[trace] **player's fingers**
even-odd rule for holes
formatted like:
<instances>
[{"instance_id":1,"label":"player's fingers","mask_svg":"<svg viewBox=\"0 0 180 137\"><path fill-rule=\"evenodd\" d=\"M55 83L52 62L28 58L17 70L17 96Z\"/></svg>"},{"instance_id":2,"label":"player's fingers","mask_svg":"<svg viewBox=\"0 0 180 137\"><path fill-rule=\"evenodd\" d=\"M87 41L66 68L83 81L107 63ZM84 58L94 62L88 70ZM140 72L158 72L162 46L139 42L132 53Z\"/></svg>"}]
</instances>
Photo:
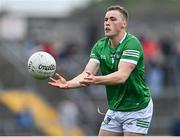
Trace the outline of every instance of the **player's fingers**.
<instances>
[{"instance_id":1,"label":"player's fingers","mask_svg":"<svg viewBox=\"0 0 180 137\"><path fill-rule=\"evenodd\" d=\"M53 86L57 86L56 83L52 82L48 82L48 84Z\"/></svg>"},{"instance_id":2,"label":"player's fingers","mask_svg":"<svg viewBox=\"0 0 180 137\"><path fill-rule=\"evenodd\" d=\"M60 78L62 77L57 73L55 73L55 77L56 75L59 79Z\"/></svg>"},{"instance_id":3,"label":"player's fingers","mask_svg":"<svg viewBox=\"0 0 180 137\"><path fill-rule=\"evenodd\" d=\"M80 81L79 83L83 85L83 84L87 83L84 81Z\"/></svg>"},{"instance_id":4,"label":"player's fingers","mask_svg":"<svg viewBox=\"0 0 180 137\"><path fill-rule=\"evenodd\" d=\"M56 80L51 77L49 79L54 82L56 82Z\"/></svg>"},{"instance_id":5,"label":"player's fingers","mask_svg":"<svg viewBox=\"0 0 180 137\"><path fill-rule=\"evenodd\" d=\"M90 84L89 81L83 80L85 81L80 81L79 83L83 85L89 85Z\"/></svg>"},{"instance_id":6,"label":"player's fingers","mask_svg":"<svg viewBox=\"0 0 180 137\"><path fill-rule=\"evenodd\" d=\"M60 79L63 80L64 78L60 75L58 73L54 74Z\"/></svg>"},{"instance_id":7,"label":"player's fingers","mask_svg":"<svg viewBox=\"0 0 180 137\"><path fill-rule=\"evenodd\" d=\"M92 77L86 77L83 79L88 80L92 80Z\"/></svg>"},{"instance_id":8,"label":"player's fingers","mask_svg":"<svg viewBox=\"0 0 180 137\"><path fill-rule=\"evenodd\" d=\"M89 84L79 84L83 87L84 87Z\"/></svg>"},{"instance_id":9,"label":"player's fingers","mask_svg":"<svg viewBox=\"0 0 180 137\"><path fill-rule=\"evenodd\" d=\"M91 75L91 72L87 72L89 71L85 72L89 75Z\"/></svg>"},{"instance_id":10,"label":"player's fingers","mask_svg":"<svg viewBox=\"0 0 180 137\"><path fill-rule=\"evenodd\" d=\"M61 88L61 86L57 85L57 84L52 82L48 82L48 84L52 86L57 88Z\"/></svg>"},{"instance_id":11,"label":"player's fingers","mask_svg":"<svg viewBox=\"0 0 180 137\"><path fill-rule=\"evenodd\" d=\"M81 86L86 87L84 86L89 86L89 84L85 83L87 84L84 83L80 83Z\"/></svg>"}]
</instances>

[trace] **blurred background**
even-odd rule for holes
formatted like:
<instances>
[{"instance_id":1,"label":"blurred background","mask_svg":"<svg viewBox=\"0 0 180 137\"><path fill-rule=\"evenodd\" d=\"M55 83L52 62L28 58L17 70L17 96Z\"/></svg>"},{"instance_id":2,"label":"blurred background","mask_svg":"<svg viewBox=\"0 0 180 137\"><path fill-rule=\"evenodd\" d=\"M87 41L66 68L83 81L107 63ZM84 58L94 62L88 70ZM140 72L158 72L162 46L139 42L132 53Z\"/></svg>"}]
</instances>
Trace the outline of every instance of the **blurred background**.
<instances>
[{"instance_id":1,"label":"blurred background","mask_svg":"<svg viewBox=\"0 0 180 137\"><path fill-rule=\"evenodd\" d=\"M98 0L4 0L0 0L0 135L6 136L17 135L35 135L33 136L48 135L97 135L99 128L104 116L97 113L97 106L102 112L106 112L107 106L105 90L104 86L93 86L65 91L51 87L47 84L48 80L39 81L32 78L27 72L27 61L31 54L39 50L51 53L55 58L57 62L57 72L64 76L68 80L72 78L81 72L89 59L90 51L93 45L99 38L103 37L103 19L107 6L118 4L125 7L129 12L129 26L128 31L138 37L141 41L145 53L146 75L146 80L152 91L152 95L154 102L154 114L148 135L180 135L180 38L180 0Z\"/></svg>"}]
</instances>

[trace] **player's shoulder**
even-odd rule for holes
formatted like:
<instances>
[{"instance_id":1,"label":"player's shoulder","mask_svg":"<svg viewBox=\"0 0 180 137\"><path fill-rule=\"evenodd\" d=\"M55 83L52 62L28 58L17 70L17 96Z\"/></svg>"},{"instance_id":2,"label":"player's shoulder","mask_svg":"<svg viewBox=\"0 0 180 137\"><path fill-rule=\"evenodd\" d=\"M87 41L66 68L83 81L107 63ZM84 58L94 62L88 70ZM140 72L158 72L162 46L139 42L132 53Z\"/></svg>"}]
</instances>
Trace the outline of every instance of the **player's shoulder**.
<instances>
[{"instance_id":1,"label":"player's shoulder","mask_svg":"<svg viewBox=\"0 0 180 137\"><path fill-rule=\"evenodd\" d=\"M137 41L139 42L139 39L134 35L130 33L127 33L127 38L128 40Z\"/></svg>"},{"instance_id":2,"label":"player's shoulder","mask_svg":"<svg viewBox=\"0 0 180 137\"><path fill-rule=\"evenodd\" d=\"M140 44L140 40L134 35L130 33L127 33L127 42L134 42Z\"/></svg>"},{"instance_id":3,"label":"player's shoulder","mask_svg":"<svg viewBox=\"0 0 180 137\"><path fill-rule=\"evenodd\" d=\"M129 33L127 35L125 44L124 49L133 50L143 51L143 49L141 43L137 37Z\"/></svg>"},{"instance_id":4,"label":"player's shoulder","mask_svg":"<svg viewBox=\"0 0 180 137\"><path fill-rule=\"evenodd\" d=\"M133 48L142 49L142 46L140 40L135 36L129 33L128 33L126 38L125 47L127 47L131 48L129 47ZM133 45L133 46L132 47L132 45Z\"/></svg>"},{"instance_id":5,"label":"player's shoulder","mask_svg":"<svg viewBox=\"0 0 180 137\"><path fill-rule=\"evenodd\" d=\"M109 39L110 38L104 37L103 37L98 40L97 41L95 45L97 47L101 47L105 44L108 43Z\"/></svg>"}]
</instances>

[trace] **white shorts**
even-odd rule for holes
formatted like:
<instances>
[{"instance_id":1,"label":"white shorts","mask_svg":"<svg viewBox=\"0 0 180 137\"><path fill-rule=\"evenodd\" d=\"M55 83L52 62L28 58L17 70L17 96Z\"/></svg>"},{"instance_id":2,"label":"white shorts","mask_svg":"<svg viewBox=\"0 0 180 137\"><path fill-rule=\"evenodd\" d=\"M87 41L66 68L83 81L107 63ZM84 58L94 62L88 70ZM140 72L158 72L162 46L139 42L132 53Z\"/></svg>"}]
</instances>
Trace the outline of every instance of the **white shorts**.
<instances>
[{"instance_id":1,"label":"white shorts","mask_svg":"<svg viewBox=\"0 0 180 137\"><path fill-rule=\"evenodd\" d=\"M108 131L115 132L132 132L136 133L147 134L151 122L153 111L153 103L151 99L147 107L144 109L137 111L129 112L113 111L109 109L106 114L104 120L101 125L101 129Z\"/></svg>"}]
</instances>

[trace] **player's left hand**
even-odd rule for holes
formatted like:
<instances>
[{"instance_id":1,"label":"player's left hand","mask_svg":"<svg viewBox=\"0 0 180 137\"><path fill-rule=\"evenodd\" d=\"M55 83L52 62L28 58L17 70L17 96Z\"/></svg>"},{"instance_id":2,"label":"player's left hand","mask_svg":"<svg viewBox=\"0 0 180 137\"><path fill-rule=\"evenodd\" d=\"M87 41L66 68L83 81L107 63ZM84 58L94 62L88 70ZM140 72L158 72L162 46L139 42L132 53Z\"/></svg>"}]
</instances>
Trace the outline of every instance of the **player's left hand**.
<instances>
[{"instance_id":1,"label":"player's left hand","mask_svg":"<svg viewBox=\"0 0 180 137\"><path fill-rule=\"evenodd\" d=\"M80 81L80 84L84 84L89 85L90 84L94 84L95 80L95 76L90 72L85 72L87 73L87 77L86 75L82 81Z\"/></svg>"}]
</instances>

